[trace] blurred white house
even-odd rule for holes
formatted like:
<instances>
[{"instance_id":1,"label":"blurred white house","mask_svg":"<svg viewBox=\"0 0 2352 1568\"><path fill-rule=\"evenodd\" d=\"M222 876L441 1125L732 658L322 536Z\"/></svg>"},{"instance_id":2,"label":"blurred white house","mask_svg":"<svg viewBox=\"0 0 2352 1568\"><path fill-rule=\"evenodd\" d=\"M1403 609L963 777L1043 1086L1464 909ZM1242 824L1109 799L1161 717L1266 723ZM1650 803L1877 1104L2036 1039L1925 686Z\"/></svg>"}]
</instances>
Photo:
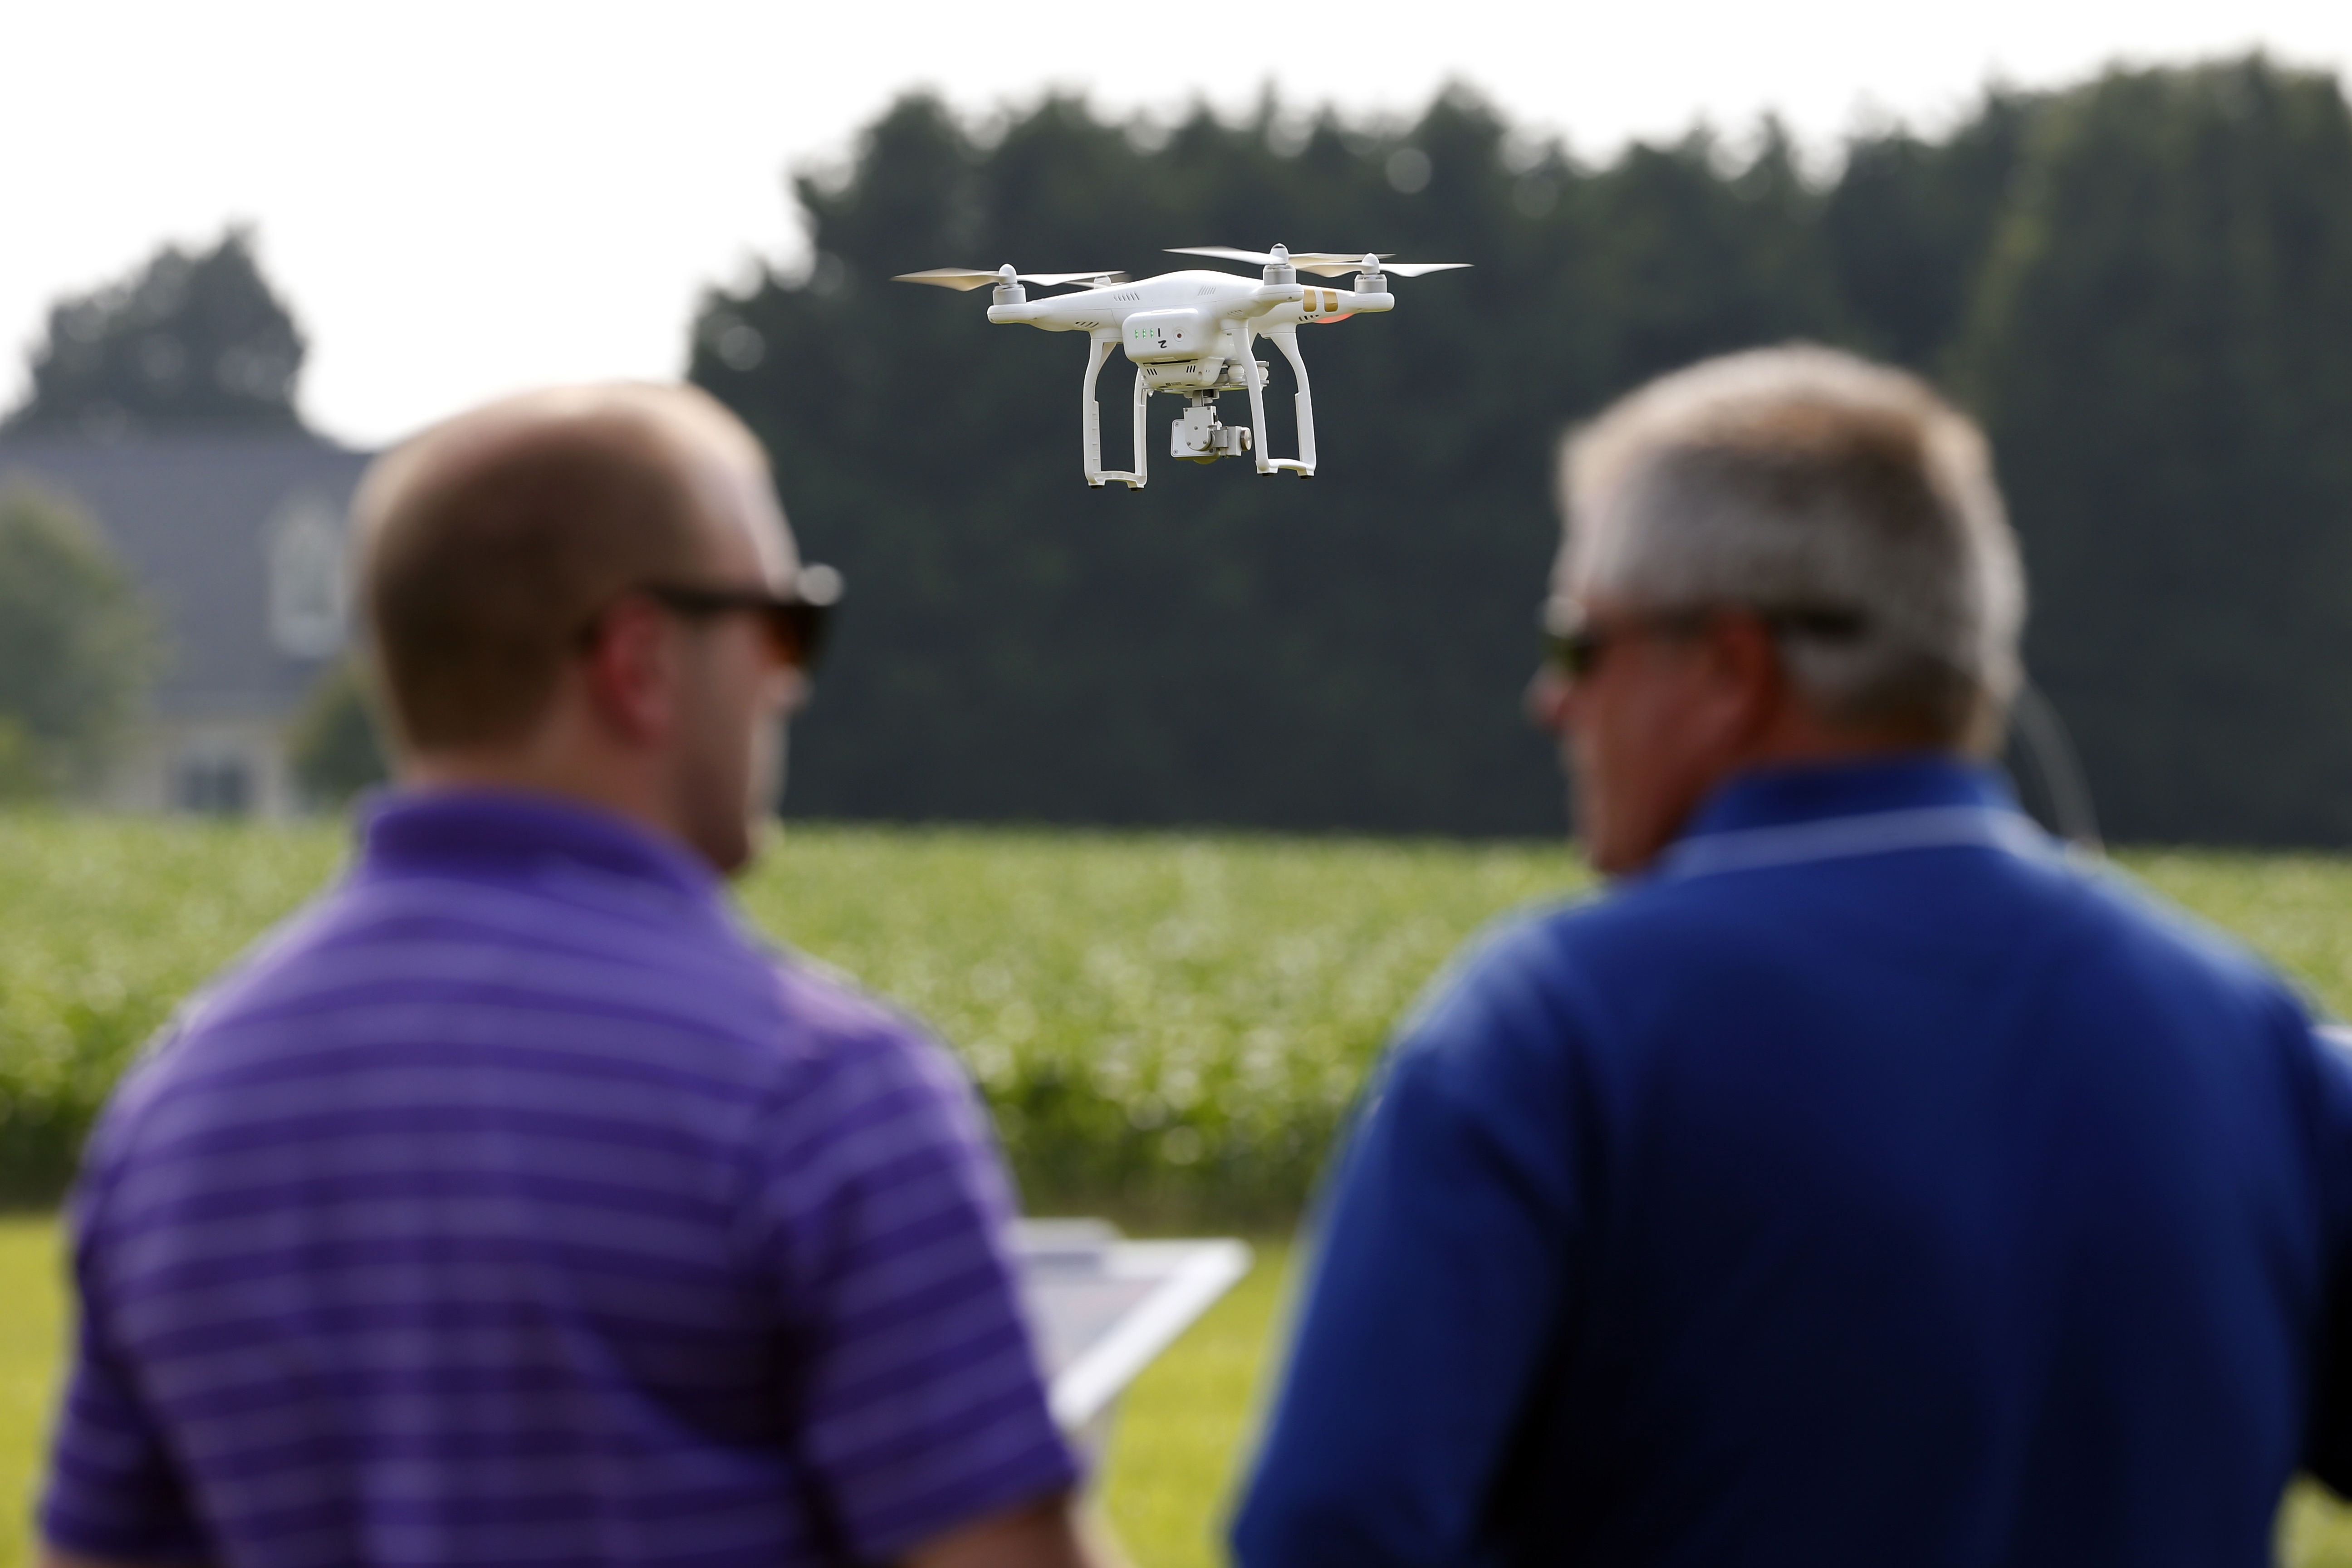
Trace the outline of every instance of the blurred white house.
<instances>
[{"instance_id":1,"label":"blurred white house","mask_svg":"<svg viewBox=\"0 0 2352 1568\"><path fill-rule=\"evenodd\" d=\"M0 489L21 481L78 504L92 516L154 607L164 639L163 662L142 731L124 748L98 803L115 809L273 816L293 814L305 804L289 759L291 730L315 682L345 646L349 619L346 564L348 503L370 454L348 450L302 431L197 430L111 437L70 432L0 435Z\"/></svg>"}]
</instances>

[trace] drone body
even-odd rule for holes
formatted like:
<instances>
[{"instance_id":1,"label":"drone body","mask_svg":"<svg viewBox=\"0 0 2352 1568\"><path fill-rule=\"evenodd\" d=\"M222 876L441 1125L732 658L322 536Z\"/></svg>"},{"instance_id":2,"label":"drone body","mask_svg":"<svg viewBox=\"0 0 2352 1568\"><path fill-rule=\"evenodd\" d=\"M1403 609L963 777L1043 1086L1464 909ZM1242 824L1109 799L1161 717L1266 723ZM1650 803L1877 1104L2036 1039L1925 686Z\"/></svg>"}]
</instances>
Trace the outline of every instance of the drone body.
<instances>
[{"instance_id":1,"label":"drone body","mask_svg":"<svg viewBox=\"0 0 2352 1568\"><path fill-rule=\"evenodd\" d=\"M1008 265L992 273L948 268L900 276L900 279L966 289L993 283L991 322L1028 324L1049 331L1084 331L1091 340L1082 394L1083 466L1087 485L1099 488L1116 479L1134 490L1148 482L1146 412L1154 391L1183 395L1189 405L1171 429L1171 456L1205 463L1225 457L1251 457L1261 475L1288 470L1312 477L1317 459L1310 384L1296 336L1298 325L1393 309L1387 275L1410 277L1466 264L1383 264L1374 253L1353 258L1328 253L1291 254L1279 245L1268 254L1205 247L1183 252L1264 263L1261 279L1204 270L1179 271L1132 283L1118 273L1023 275ZM1122 351L1136 368L1133 396L1133 470L1103 468L1096 383L1111 353ZM1271 339L1295 372L1299 452L1294 459L1268 456L1264 403L1267 366L1254 357L1253 343L1260 335ZM1246 391L1252 417L1246 426L1229 427L1217 421L1217 399L1225 391ZM1030 301L1023 283L1081 285L1078 291ZM1328 277L1357 273L1352 289L1299 283L1299 270Z\"/></svg>"}]
</instances>

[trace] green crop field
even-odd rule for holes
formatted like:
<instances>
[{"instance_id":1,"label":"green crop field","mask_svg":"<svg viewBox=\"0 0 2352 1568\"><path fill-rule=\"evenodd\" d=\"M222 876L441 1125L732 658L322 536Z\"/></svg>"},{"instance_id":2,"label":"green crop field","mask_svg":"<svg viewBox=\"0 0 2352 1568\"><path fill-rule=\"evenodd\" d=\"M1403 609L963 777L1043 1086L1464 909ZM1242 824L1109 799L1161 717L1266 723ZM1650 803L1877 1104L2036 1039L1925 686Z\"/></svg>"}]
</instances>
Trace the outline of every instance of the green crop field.
<instances>
[{"instance_id":1,"label":"green crop field","mask_svg":"<svg viewBox=\"0 0 2352 1568\"><path fill-rule=\"evenodd\" d=\"M794 828L741 889L748 913L772 936L846 971L928 1020L961 1051L995 1108L1002 1134L1034 1202L1116 1197L1126 1214L1277 1218L1297 1207L1334 1126L1391 1023L1454 946L1497 912L1580 883L1565 849L1276 840ZM73 1147L122 1064L190 989L333 873L345 850L338 830L216 827L0 816L0 1200L51 1199L68 1173Z\"/></svg>"},{"instance_id":2,"label":"green crop field","mask_svg":"<svg viewBox=\"0 0 2352 1568\"><path fill-rule=\"evenodd\" d=\"M988 1094L1034 1209L1111 1213L1137 1225L1281 1235L1362 1076L1396 1017L1459 943L1502 911L1584 886L1565 848L1261 838L794 827L741 890L750 918L776 938L847 971L927 1019L961 1051ZM346 853L341 832L0 816L0 1199L32 1210L0 1225L0 1568L21 1562L22 1520L62 1344L54 1223L40 1210L59 1190L79 1136L122 1065L186 993L333 874ZM1276 1244L1257 1271L1139 1384L1123 1412L1107 1489L1108 1510L1142 1568L1213 1563L1215 1522L1267 1351L1285 1248ZM2126 856L2129 872L2263 950L2332 1008L2352 1009L2352 861L2182 853ZM2352 1511L2299 1494L2282 1531L2288 1563L2352 1568Z\"/></svg>"}]
</instances>

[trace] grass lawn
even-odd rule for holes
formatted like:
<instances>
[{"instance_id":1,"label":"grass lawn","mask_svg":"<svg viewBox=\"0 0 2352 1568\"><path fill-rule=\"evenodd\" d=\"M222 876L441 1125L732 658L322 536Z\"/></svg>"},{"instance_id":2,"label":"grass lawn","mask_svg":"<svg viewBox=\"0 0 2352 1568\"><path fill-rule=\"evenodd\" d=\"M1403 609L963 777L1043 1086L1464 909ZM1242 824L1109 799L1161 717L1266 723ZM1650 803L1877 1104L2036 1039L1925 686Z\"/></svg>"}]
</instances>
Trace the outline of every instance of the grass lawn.
<instances>
[{"instance_id":1,"label":"grass lawn","mask_svg":"<svg viewBox=\"0 0 2352 1568\"><path fill-rule=\"evenodd\" d=\"M1113 1526L1139 1568L1206 1568L1223 1562L1223 1529L1234 1466L1246 1458L1244 1448L1284 1294L1291 1249L1286 1239L1254 1239L1255 1263L1250 1274L1138 1379L1122 1403L1112 1441L1106 1500Z\"/></svg>"},{"instance_id":2,"label":"grass lawn","mask_svg":"<svg viewBox=\"0 0 2352 1568\"><path fill-rule=\"evenodd\" d=\"M29 1516L67 1336L66 1293L56 1225L46 1217L0 1215L0 1568L16 1568L28 1562Z\"/></svg>"}]
</instances>

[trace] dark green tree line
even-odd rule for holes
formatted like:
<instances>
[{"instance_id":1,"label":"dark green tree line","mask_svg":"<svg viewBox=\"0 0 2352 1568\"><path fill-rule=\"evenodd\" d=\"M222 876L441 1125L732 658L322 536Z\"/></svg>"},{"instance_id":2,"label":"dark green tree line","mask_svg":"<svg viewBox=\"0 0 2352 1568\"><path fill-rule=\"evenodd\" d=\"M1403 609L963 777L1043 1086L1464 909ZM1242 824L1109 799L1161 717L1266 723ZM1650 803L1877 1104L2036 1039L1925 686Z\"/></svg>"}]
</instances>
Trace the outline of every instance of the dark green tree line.
<instances>
[{"instance_id":1,"label":"dark green tree line","mask_svg":"<svg viewBox=\"0 0 2352 1568\"><path fill-rule=\"evenodd\" d=\"M2050 105L2040 120L1952 359L1956 383L1987 421L2004 468L2037 596L2029 656L2074 726L2108 815L2133 836L2341 844L2352 840L2352 123L2333 79L2279 71L2258 60L2197 70L2116 74Z\"/></svg>"},{"instance_id":2,"label":"dark green tree line","mask_svg":"<svg viewBox=\"0 0 2352 1568\"><path fill-rule=\"evenodd\" d=\"M31 396L6 422L15 428L84 428L102 433L205 425L293 428L299 423L293 399L307 345L289 311L258 269L250 230L232 226L210 250L192 252L168 245L135 275L116 284L58 302L51 310L46 339L31 357Z\"/></svg>"},{"instance_id":3,"label":"dark green tree line","mask_svg":"<svg viewBox=\"0 0 2352 1568\"><path fill-rule=\"evenodd\" d=\"M1553 530L1548 480L1559 426L1629 383L1696 355L1760 341L1845 331L1811 191L1778 140L1727 176L1722 148L1699 137L1590 172L1555 150L1506 159L1507 127L1484 105L1450 95L1405 132L1374 136L1327 115L1279 152L1274 113L1238 126L1200 113L1152 145L1065 100L1049 101L986 144L934 100L908 99L872 127L845 178L799 182L819 256L810 275L712 300L697 332L693 374L741 411L770 445L808 551L845 569L853 595L835 665L796 745L793 809L820 814L1480 832L1556 830L1559 788L1545 746L1517 714ZM1059 336L988 328L974 300L888 282L890 274L939 264L1169 270L1161 245L1275 243L1476 262L1475 270L1402 283L1395 314L1304 331L1325 470L1310 483L1166 460L1171 399L1155 400L1150 489L1088 491L1078 479L1076 399L1084 345ZM1123 453L1125 376L1105 374L1107 442ZM1426 184L1401 191L1389 169L1405 147L1427 159ZM1269 410L1286 449L1288 398Z\"/></svg>"},{"instance_id":4,"label":"dark green tree line","mask_svg":"<svg viewBox=\"0 0 2352 1568\"><path fill-rule=\"evenodd\" d=\"M1770 125L1742 153L1702 134L1591 163L1526 141L1474 96L1448 93L1412 125L1380 130L1324 114L1301 129L1273 104L1242 123L1202 114L1143 134L1057 99L982 133L933 100L908 98L868 129L848 169L796 182L817 257L812 270L709 300L695 332L693 372L761 432L810 549L847 569L855 594L823 700L805 724L793 805L811 814L1490 832L1554 830L1559 785L1515 704L1555 523L1548 489L1559 431L1647 376L1707 353L1801 336L1853 346L1931 374L1989 422L2034 576L2032 661L2077 736L2111 832L2137 839L2340 843L2351 838L2352 539L2352 121L2336 81L2255 59L2108 75L2060 94L1993 93L1939 135L1893 128L1854 138L1834 178L1812 181ZM1402 283L1396 314L1305 331L1327 467L1312 483L1160 462L1140 495L1079 484L1074 400L1083 349L1056 336L987 327L975 300L887 283L891 273L941 265L1167 269L1162 245L1274 243L1476 262L1475 270ZM1122 453L1124 377L1106 371L1106 437ZM1158 399L1150 437L1161 451L1174 400Z\"/></svg>"}]
</instances>

